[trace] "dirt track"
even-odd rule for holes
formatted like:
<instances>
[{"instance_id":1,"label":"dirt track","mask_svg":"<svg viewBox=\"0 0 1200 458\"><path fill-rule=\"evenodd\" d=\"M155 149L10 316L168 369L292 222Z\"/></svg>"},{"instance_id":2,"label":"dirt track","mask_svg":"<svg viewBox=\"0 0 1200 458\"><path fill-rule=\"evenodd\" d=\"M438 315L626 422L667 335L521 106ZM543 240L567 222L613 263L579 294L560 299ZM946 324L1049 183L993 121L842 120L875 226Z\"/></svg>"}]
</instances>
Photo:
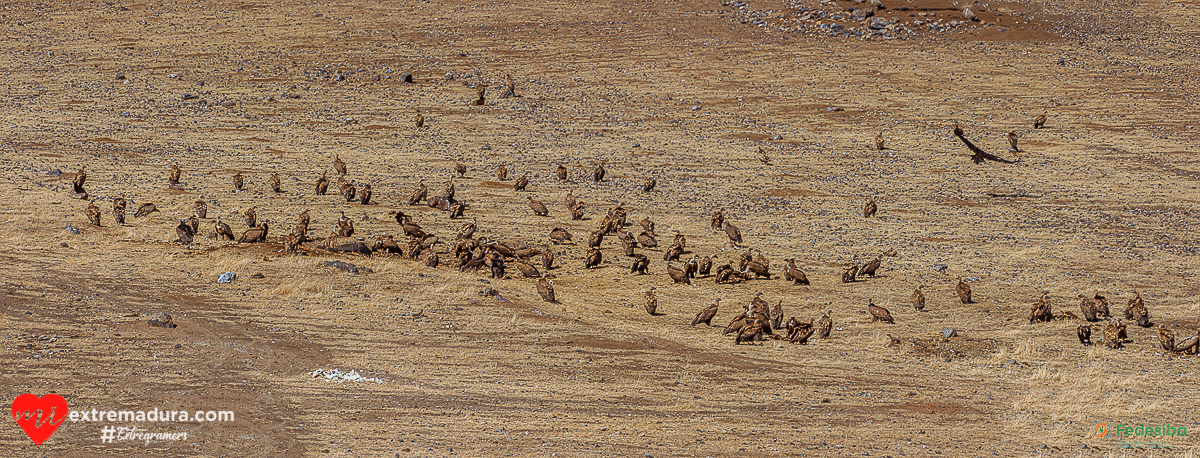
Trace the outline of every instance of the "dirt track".
<instances>
[{"instance_id":1,"label":"dirt track","mask_svg":"<svg viewBox=\"0 0 1200 458\"><path fill-rule=\"evenodd\" d=\"M923 0L892 5L874 16L897 25L877 30L842 17L856 3L556 2L530 4L228 3L192 6L139 3L12 4L4 11L3 114L0 251L8 266L0 294L5 395L60 393L73 408L235 410L234 423L148 425L155 431L188 431L187 442L100 444L98 424L66 423L40 448L9 421L0 447L30 456L120 455L289 456L597 455L1122 456L1122 440L1091 437L1096 422L1182 425L1199 431L1196 357L1162 356L1154 330L1131 325L1125 350L1079 346L1073 318L1028 325L1029 306L1047 291L1057 312L1079 313L1079 295L1105 294L1118 315L1135 290L1142 292L1154 321L1186 338L1200 326L1196 262L1200 135L1196 131L1200 2L1125 5L1078 1L976 4L981 22L958 25L964 5ZM311 236L324 237L344 211L366 241L402 231L388 212L401 210L447 242L463 222L428 207L402 204L421 178L436 194L459 161L470 170L455 182L481 234L516 245L543 245L553 226L571 230L576 243L555 246L557 305L540 301L534 284L511 268L507 280L395 257L319 254L284 256L281 243L303 209L312 214ZM686 234L689 253L738 262L723 233L709 231L709 214L720 208L779 276L784 258L796 258L813 286L793 286L779 278L723 286L701 277L694 286L671 285L661 255L673 232ZM776 341L737 346L719 330L759 292L804 322L831 310L833 338L798 346ZM601 268L583 270L587 235L618 202L628 209L633 234L644 216L657 222L660 247L647 250L651 275L631 275L619 241L607 236ZM337 155L348 164L348 180L373 186L376 204L365 206L312 190ZM252 205L272 228L267 244L237 245L207 237L217 216L242 233L241 213ZM209 202L209 216L192 247L175 244L174 228L199 197ZM950 129L956 121L979 147L1018 163L974 165ZM840 267L888 252L878 277L842 285ZM85 202L67 196L81 166L105 227L88 225ZM329 383L309 373L334 367L383 381ZM1169 456L1192 456L1195 435L1154 440ZM687 326L694 314L720 297L724 301L712 328ZM131 201L129 226L116 226L108 212L116 195ZM568 191L587 204L587 218L573 222L561 203ZM868 323L867 300L891 309L896 324ZM959 276L973 284L976 304L960 305L953 290ZM322 265L340 259L375 271L353 276ZM641 309L643 292L656 286L661 317ZM918 285L929 299L925 312L914 312L907 298ZM516 98L495 99L507 73L516 80ZM170 165L183 169L183 190L166 189ZM180 325L168 330L145 324L164 311ZM546 202L550 217L533 217L526 195ZM134 220L131 209L153 201L162 211ZM490 86L486 106L470 106L479 84ZM860 216L868 195L880 204L877 218ZM248 190L234 193L229 177L241 170ZM602 160L609 174L601 184L587 178ZM274 171L286 193L272 194L265 183ZM512 181L530 173L529 193L515 192ZM1017 133L1023 153L1007 152L1009 131ZM571 168L569 183L553 177L559 163ZM637 189L648 175L659 181L652 193ZM882 131L889 149L876 151L873 138ZM215 282L227 270L240 277L229 285ZM1046 129L1032 129L1032 119L1046 113ZM500 162L510 170L507 182L494 176ZM476 294L490 285L503 299Z\"/></svg>"}]
</instances>

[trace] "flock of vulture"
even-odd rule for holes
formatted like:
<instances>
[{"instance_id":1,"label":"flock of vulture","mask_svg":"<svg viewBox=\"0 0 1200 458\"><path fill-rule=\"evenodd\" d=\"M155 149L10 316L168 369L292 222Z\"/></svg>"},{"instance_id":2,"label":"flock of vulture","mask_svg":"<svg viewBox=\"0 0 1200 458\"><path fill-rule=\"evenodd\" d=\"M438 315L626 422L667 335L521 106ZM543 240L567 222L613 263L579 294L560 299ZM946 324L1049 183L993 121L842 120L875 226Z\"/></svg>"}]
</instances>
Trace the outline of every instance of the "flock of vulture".
<instances>
[{"instance_id":1,"label":"flock of vulture","mask_svg":"<svg viewBox=\"0 0 1200 458\"><path fill-rule=\"evenodd\" d=\"M434 269L443 264L436 246L441 243L454 258L454 265L463 272L483 272L494 278L510 277L510 266L523 277L537 279L536 290L546 302L556 303L553 276L548 273L556 263L551 245L573 243L574 235L560 226L550 230L548 244L514 246L476 234L476 220L460 225L451 244L428 232L401 210L393 214L407 240L398 241L391 235L379 235L371 245L354 237L354 223L342 213L337 229L324 238L315 239L308 236L309 218L307 209L298 215L294 229L282 239L284 252L291 255L311 250L359 254L386 253L420 261ZM781 300L772 307L759 294L724 327L723 335L733 334L735 344L775 339L804 345L813 336L829 338L833 322L828 312L815 323L785 318ZM711 277L717 284L732 284L772 278L771 263L760 251L756 257L746 248L735 266L730 262L714 266L714 256L682 258L687 252L687 237L676 232L663 252L666 274L673 283L691 285L694 279ZM606 212L595 231L588 234L584 269L599 267L604 256L602 246L605 237L615 236L629 261L631 274L648 274L650 258L637 250L660 247L654 221L644 217L639 223L643 231L635 236L627 230L627 210L620 204ZM1080 296L1083 319L1089 322L1109 320L1102 333L1106 346L1120 349L1127 340L1126 325L1111 316L1107 299L1098 294L1091 298ZM432 195L422 180L408 197L407 206L426 205L446 212L450 219L463 219L467 204L456 198L454 176L442 184L441 193ZM269 225L256 219L256 206L244 211L246 230L239 236L217 216L211 236L241 243L258 243L267 241ZM345 180L346 164L335 156L338 191L346 201L370 206L373 197L370 183L359 188ZM1160 347L1167 353L1195 355L1200 351L1200 332L1177 342L1172 330L1159 326ZM179 243L189 246L200 231L200 219L207 219L207 201L196 200L193 214L175 227ZM723 210L713 212L709 227L715 232L725 232L731 249L745 249L740 229L725 219ZM1029 323L1080 318L1070 312L1054 316L1048 295L1044 294L1030 310ZM874 277L882 262L881 256L863 265L848 263L841 272L841 282L851 283L864 276ZM1146 328L1154 326L1139 292L1128 303L1123 316ZM976 164L989 160L1008 164L1014 162L983 151L968 141L957 124L953 132L971 151ZM809 285L809 280L793 259L784 259L782 278L796 285ZM587 206L569 193L563 203L572 220L582 220ZM720 300L698 312L690 325L711 325L720 304ZM88 200L85 171L81 168L74 179L71 197ZM873 303L866 305L873 322L894 323L890 311ZM118 196L112 200L112 216L117 225L126 225L126 201ZM971 287L959 278L956 290L961 304L972 304ZM527 202L535 216L549 216L547 205L529 195ZM85 212L92 225L101 226L101 209L91 200ZM645 311L657 316L657 298L652 287L645 295ZM1077 335L1082 345L1091 345L1091 323L1078 326ZM179 166L173 165L168 176L168 187L181 190ZM912 304L918 312L925 308L925 297L919 285L912 294ZM863 216L870 219L879 210L874 198L869 197L863 208ZM316 195L326 195L330 182L325 173L315 182ZM159 210L154 203L143 203L133 215L135 219ZM530 182L528 171L514 181L514 191L525 191ZM606 175L603 162L593 169L591 180L601 183ZM282 193L279 174L272 174L268 182L273 192ZM240 172L231 177L234 191L243 191L244 181ZM497 181L509 181L507 166L500 164L496 172ZM558 180L569 181L568 169L560 164L555 172ZM639 188L644 192L652 191L658 182L651 176ZM1012 152L1018 152L1015 132L1008 135ZM467 172L466 165L457 163L454 170L462 178ZM1041 128L1047 120L1044 114L1035 120L1034 128ZM882 134L875 139L876 149L885 150ZM768 164L770 159L760 148L757 159ZM547 273L543 275L533 260L536 256ZM424 121L419 113L415 120L419 128ZM511 77L506 90L512 92Z\"/></svg>"}]
</instances>

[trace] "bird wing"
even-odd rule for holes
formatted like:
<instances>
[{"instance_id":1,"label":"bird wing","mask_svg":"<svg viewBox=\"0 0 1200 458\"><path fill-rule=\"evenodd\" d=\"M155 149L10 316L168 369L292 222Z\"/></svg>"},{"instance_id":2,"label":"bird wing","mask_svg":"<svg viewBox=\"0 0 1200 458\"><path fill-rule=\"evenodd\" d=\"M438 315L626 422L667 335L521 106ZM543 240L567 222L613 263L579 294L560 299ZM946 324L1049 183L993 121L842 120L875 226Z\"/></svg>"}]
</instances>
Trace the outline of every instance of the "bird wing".
<instances>
[{"instance_id":1,"label":"bird wing","mask_svg":"<svg viewBox=\"0 0 1200 458\"><path fill-rule=\"evenodd\" d=\"M981 149L968 140L962 133L961 130L956 129L955 134L968 148L969 150L973 152L972 161L977 164L982 164L984 160L989 160L1002 163L1011 164L1015 162L986 152Z\"/></svg>"}]
</instances>

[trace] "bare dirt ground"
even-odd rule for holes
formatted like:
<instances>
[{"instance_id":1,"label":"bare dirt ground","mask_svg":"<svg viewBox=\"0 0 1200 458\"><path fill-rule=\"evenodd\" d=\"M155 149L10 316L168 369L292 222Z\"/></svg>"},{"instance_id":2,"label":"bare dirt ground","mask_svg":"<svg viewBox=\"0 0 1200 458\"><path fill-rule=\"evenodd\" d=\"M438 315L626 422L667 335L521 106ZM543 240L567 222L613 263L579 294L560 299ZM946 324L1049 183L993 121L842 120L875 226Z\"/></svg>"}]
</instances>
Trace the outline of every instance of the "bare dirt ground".
<instances>
[{"instance_id":1,"label":"bare dirt ground","mask_svg":"<svg viewBox=\"0 0 1200 458\"><path fill-rule=\"evenodd\" d=\"M824 456L1192 456L1200 430L1197 358L1162 354L1154 329L1131 326L1123 351L1077 343L1078 318L1028 324L1028 307L1047 291L1057 313L1079 312L1079 295L1105 294L1118 316L1135 289L1143 294L1153 320L1185 338L1199 326L1195 224L1200 220L1198 106L1200 2L1029 1L971 4L980 21L961 23L965 2L887 0L865 21L851 16L869 3L669 1L551 2L6 3L3 7L2 113L0 253L7 265L0 287L0 378L6 395L60 393L72 408L234 410L234 423L142 424L153 431L189 432L187 441L101 444L99 423L66 423L40 448L8 421L0 445L19 456L166 455L234 456L753 455ZM557 305L541 301L532 279L459 272L446 245L439 269L396 256L284 255L282 243L302 210L310 210L314 238L330 233L342 211L368 243L383 233L406 239L390 213L400 209L447 242L462 223L435 209L403 202L420 179L436 194L459 161L469 167L456 192L482 235L514 245L544 245L553 226L571 230L576 243L555 246ZM753 250L769 257L775 278L730 285L699 277L693 286L670 284L661 253L675 231L687 235L689 253L735 262L741 252L709 228L709 214L722 207ZM832 338L798 345L774 340L739 346L720 329L758 293L805 322L831 310ZM628 209L633 234L644 216L656 221L661 246L648 250L650 275L631 275L618 239L606 237L600 268L583 269L587 235L618 202ZM312 192L337 155L347 163L348 179L374 188L373 206ZM209 237L215 215L244 232L241 214L252 205L271 227L267 243L240 245ZM1191 437L1135 438L1142 444L1092 436L1096 422L1188 426ZM176 244L175 227L202 197L210 210L192 246ZM956 121L980 147L1018 163L974 165L950 129ZM876 277L843 285L839 268L890 251ZM104 227L89 225L84 202L67 196L81 167ZM784 258L795 258L813 285L796 287L780 278ZM382 380L336 383L309 374L335 368ZM722 298L714 327L688 325L694 313ZM569 191L587 205L586 219L573 222L561 202ZM109 211L117 195L130 201L129 224L116 226ZM896 324L869 323L868 300L892 310ZM960 305L953 289L959 276L973 285L976 303ZM323 265L337 259L374 270L354 276ZM925 312L914 311L907 298L918 285L929 299ZM643 293L654 286L661 316L641 309ZM518 98L497 99L505 74L514 76ZM547 202L549 217L533 217L526 195ZM164 311L180 326L171 330L146 324ZM182 190L167 189L170 165L182 168ZM860 215L868 195L879 202L875 219ZM480 84L489 84L486 106L470 105ZM147 201L162 211L134 219L132 211ZM587 178L602 160L609 176L598 184ZM1017 133L1023 153L1007 152L1007 132ZM528 171L528 192L515 192L511 182ZM247 190L234 193L230 177L241 170ZM270 174L279 173L284 194L267 189ZM559 163L571 170L568 183L553 177ZM649 175L659 181L651 193L638 189ZM215 281L226 270L239 274L230 285ZM501 162L511 171L507 182L494 176ZM1032 120L1044 112L1047 128L1032 129ZM889 149L873 148L881 132ZM502 298L478 295L489 286Z\"/></svg>"}]
</instances>

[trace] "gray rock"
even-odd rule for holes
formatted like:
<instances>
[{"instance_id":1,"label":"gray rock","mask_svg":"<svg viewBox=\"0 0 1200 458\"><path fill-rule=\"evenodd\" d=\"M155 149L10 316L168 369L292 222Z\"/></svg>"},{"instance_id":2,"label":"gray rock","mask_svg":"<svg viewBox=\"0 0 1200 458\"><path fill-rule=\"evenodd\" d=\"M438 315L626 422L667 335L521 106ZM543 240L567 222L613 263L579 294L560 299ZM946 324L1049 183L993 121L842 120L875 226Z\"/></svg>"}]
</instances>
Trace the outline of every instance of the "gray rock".
<instances>
[{"instance_id":1,"label":"gray rock","mask_svg":"<svg viewBox=\"0 0 1200 458\"><path fill-rule=\"evenodd\" d=\"M936 263L930 265L930 269L933 271L945 274L947 270L948 266L944 264L940 264Z\"/></svg>"},{"instance_id":2,"label":"gray rock","mask_svg":"<svg viewBox=\"0 0 1200 458\"><path fill-rule=\"evenodd\" d=\"M866 24L868 28L875 30L879 30L884 29L891 25L891 21L885 18L879 17L874 17L869 19Z\"/></svg>"},{"instance_id":3,"label":"gray rock","mask_svg":"<svg viewBox=\"0 0 1200 458\"><path fill-rule=\"evenodd\" d=\"M217 279L218 283L230 283L237 278L236 273L232 272L226 272L219 274Z\"/></svg>"},{"instance_id":4,"label":"gray rock","mask_svg":"<svg viewBox=\"0 0 1200 458\"><path fill-rule=\"evenodd\" d=\"M942 333L945 338L957 337L958 335L957 331L953 329L949 328L942 328Z\"/></svg>"},{"instance_id":5,"label":"gray rock","mask_svg":"<svg viewBox=\"0 0 1200 458\"><path fill-rule=\"evenodd\" d=\"M851 18L856 21L862 21L874 15L875 13L874 9L868 8L856 8L851 11Z\"/></svg>"},{"instance_id":6,"label":"gray rock","mask_svg":"<svg viewBox=\"0 0 1200 458\"><path fill-rule=\"evenodd\" d=\"M67 242L61 242L60 245L60 247L67 248L69 248L69 246Z\"/></svg>"},{"instance_id":7,"label":"gray rock","mask_svg":"<svg viewBox=\"0 0 1200 458\"><path fill-rule=\"evenodd\" d=\"M54 169L49 171L45 174L48 176L59 176L63 175L63 172L59 169Z\"/></svg>"},{"instance_id":8,"label":"gray rock","mask_svg":"<svg viewBox=\"0 0 1200 458\"><path fill-rule=\"evenodd\" d=\"M80 230L76 228L70 224L67 224L64 229L73 234L78 235L80 234Z\"/></svg>"}]
</instances>

